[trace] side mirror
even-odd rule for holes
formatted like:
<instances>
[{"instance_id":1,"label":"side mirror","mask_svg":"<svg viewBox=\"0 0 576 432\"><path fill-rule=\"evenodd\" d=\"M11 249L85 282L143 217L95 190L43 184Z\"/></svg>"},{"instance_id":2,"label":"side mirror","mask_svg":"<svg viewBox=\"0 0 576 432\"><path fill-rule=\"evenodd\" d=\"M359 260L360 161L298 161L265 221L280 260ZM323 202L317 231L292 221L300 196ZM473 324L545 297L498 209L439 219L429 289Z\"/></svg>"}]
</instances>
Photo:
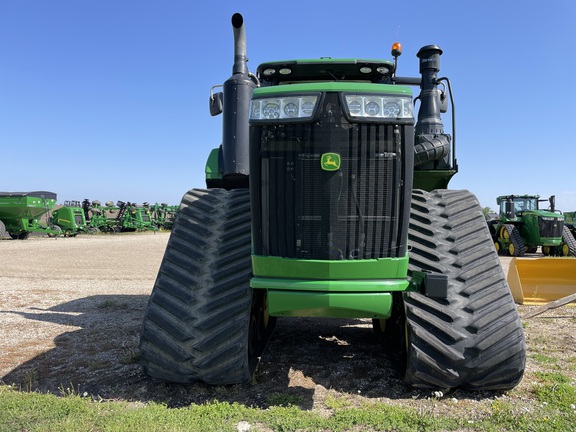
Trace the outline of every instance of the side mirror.
<instances>
[{"instance_id":1,"label":"side mirror","mask_svg":"<svg viewBox=\"0 0 576 432\"><path fill-rule=\"evenodd\" d=\"M439 99L439 109L441 113L446 113L448 108L448 101L446 93L443 90L440 94Z\"/></svg>"},{"instance_id":2,"label":"side mirror","mask_svg":"<svg viewBox=\"0 0 576 432\"><path fill-rule=\"evenodd\" d=\"M221 92L217 92L219 93L215 93L211 94L210 99L210 112L211 116L216 116L222 113L223 111L223 93Z\"/></svg>"}]
</instances>

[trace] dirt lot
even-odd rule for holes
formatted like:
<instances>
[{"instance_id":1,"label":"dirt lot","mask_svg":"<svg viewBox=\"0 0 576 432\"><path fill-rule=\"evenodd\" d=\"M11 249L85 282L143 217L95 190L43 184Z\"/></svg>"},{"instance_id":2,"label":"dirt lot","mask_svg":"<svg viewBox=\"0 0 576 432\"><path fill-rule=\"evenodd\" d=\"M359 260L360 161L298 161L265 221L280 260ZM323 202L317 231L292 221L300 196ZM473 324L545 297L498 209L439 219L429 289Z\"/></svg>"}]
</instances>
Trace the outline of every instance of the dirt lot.
<instances>
[{"instance_id":1,"label":"dirt lot","mask_svg":"<svg viewBox=\"0 0 576 432\"><path fill-rule=\"evenodd\" d=\"M265 407L273 403L273 395L283 395L298 403L302 409L323 409L323 402L328 394L347 397L351 402L376 399L394 404L411 405L423 412L439 413L457 410L473 419L486 413L495 397L518 402L518 410L532 410L536 403L532 393L537 370L555 368L576 382L576 307L563 307L524 321L529 352L525 377L517 388L507 393L454 391L439 398L429 391L408 389L378 343L367 320L280 319L252 384L212 388L199 384L187 386L152 383L143 373L138 361L138 339L143 314L169 235L168 233L79 236L75 238L34 238L24 241L0 240L0 381L24 389L58 394L73 391L98 399L123 399L135 402L158 401L174 407L213 400L238 402L251 406ZM520 314L526 313L531 308L520 305ZM552 366L541 358L553 358Z\"/></svg>"}]
</instances>

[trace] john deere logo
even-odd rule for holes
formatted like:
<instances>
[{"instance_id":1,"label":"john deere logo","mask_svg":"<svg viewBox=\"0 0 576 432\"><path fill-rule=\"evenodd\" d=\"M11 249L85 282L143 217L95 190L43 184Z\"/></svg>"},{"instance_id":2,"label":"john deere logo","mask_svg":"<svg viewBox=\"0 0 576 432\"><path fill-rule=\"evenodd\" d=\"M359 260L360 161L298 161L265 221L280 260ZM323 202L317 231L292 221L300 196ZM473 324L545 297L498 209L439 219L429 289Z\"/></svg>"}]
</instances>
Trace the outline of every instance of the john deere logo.
<instances>
[{"instance_id":1,"label":"john deere logo","mask_svg":"<svg viewBox=\"0 0 576 432\"><path fill-rule=\"evenodd\" d=\"M324 153L321 157L321 168L326 171L336 171L340 169L341 163L341 156L337 153Z\"/></svg>"}]
</instances>

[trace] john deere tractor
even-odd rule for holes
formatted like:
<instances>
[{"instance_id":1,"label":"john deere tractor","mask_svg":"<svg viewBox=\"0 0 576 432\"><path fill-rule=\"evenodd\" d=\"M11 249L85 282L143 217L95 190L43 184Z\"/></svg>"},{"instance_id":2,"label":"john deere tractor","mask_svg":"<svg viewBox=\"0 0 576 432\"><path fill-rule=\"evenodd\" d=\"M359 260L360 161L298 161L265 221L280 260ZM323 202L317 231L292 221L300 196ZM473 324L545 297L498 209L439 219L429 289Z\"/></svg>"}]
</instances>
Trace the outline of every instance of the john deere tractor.
<instances>
[{"instance_id":1,"label":"john deere tractor","mask_svg":"<svg viewBox=\"0 0 576 432\"><path fill-rule=\"evenodd\" d=\"M248 70L243 16L233 15L234 47L233 75L223 84L223 92L210 94L211 115L223 114L222 145L211 152L206 169L207 189L191 189L183 197L144 317L140 346L144 370L155 379L184 383L200 381L214 385L249 382L278 317L334 317L371 319L376 335L384 342L383 348L400 359L406 383L422 388L511 389L521 380L525 364L525 341L521 324L481 209L475 197L467 191L444 189L457 170L453 137L444 132L441 113L454 111L449 79L439 77L441 49L433 44L419 49L420 77L403 77L396 74L401 45L393 45L394 61L328 58L265 62L253 74ZM420 88L417 119L410 85Z\"/></svg>"},{"instance_id":2,"label":"john deere tractor","mask_svg":"<svg viewBox=\"0 0 576 432\"><path fill-rule=\"evenodd\" d=\"M559 212L555 210L555 197L551 196L548 200L540 200L538 195L509 195L497 197L497 203L499 207L499 220L489 222L490 229L497 253L520 257L527 253L536 253L539 246L544 255L567 256L576 256L576 242L569 229L564 223L564 216ZM549 209L540 209L539 203L543 201L550 201Z\"/></svg>"}]
</instances>

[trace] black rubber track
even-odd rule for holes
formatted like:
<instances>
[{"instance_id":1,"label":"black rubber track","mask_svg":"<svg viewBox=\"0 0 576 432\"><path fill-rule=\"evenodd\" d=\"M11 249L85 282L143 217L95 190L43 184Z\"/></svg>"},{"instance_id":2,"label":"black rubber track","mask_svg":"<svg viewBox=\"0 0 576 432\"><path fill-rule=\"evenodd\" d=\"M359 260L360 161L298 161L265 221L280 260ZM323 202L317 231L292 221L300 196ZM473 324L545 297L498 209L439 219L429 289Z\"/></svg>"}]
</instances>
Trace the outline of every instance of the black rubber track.
<instances>
[{"instance_id":1,"label":"black rubber track","mask_svg":"<svg viewBox=\"0 0 576 432\"><path fill-rule=\"evenodd\" d=\"M569 252L569 256L576 256L576 240L573 235L569 228L567 226L563 226L563 228L562 241L568 246Z\"/></svg>"},{"instance_id":2,"label":"black rubber track","mask_svg":"<svg viewBox=\"0 0 576 432\"><path fill-rule=\"evenodd\" d=\"M479 390L506 390L514 387L521 379L525 365L525 339L518 313L507 284L484 217L476 198L467 191L436 190L431 192L413 191L409 233L410 255L409 270L429 270L449 275L448 295L446 299L428 297L417 293L408 293L404 295L408 340L405 381L412 386L426 388L459 388Z\"/></svg>"},{"instance_id":3,"label":"black rubber track","mask_svg":"<svg viewBox=\"0 0 576 432\"><path fill-rule=\"evenodd\" d=\"M160 380L184 383L201 381L214 385L241 383L249 380L256 366L250 352L250 314L253 294L249 284L251 273L251 220L248 189L231 190L215 189L206 190L192 189L183 198L145 314L141 335L140 348L143 366L150 376Z\"/></svg>"},{"instance_id":4,"label":"black rubber track","mask_svg":"<svg viewBox=\"0 0 576 432\"><path fill-rule=\"evenodd\" d=\"M523 240L517 227L512 224L505 224L504 226L508 233L510 241L514 247L514 253L509 255L519 257L524 256L526 252L526 247Z\"/></svg>"}]
</instances>

